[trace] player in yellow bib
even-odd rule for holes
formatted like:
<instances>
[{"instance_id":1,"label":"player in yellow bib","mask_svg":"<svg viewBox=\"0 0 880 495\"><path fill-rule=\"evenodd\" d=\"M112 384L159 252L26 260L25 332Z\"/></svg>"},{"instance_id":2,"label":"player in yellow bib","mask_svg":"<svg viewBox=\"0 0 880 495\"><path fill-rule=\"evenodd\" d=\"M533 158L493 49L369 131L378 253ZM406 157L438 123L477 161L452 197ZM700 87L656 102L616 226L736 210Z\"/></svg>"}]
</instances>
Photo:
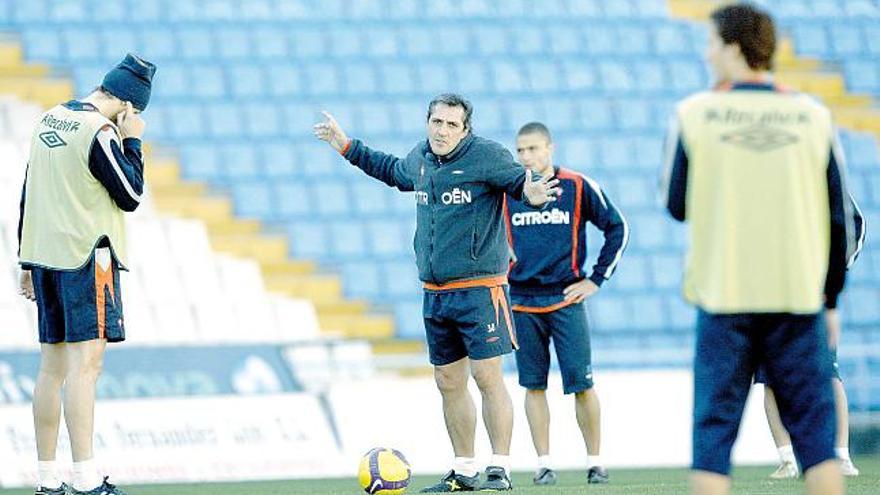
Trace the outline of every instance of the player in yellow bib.
<instances>
[{"instance_id":1,"label":"player in yellow bib","mask_svg":"<svg viewBox=\"0 0 880 495\"><path fill-rule=\"evenodd\" d=\"M145 125L139 114L149 102L155 65L130 54L106 75L101 86L81 101L71 101L51 108L39 118L33 133L26 177L22 193L19 232L22 295L37 303L41 349L41 363L32 401L38 458L38 495L123 495L120 490L99 475L93 461L93 442L95 391L106 343L125 339L119 271L125 269L126 251L124 213L137 209L143 192L143 160L141 138ZM61 481L55 463L62 402L73 458L72 487Z\"/></svg>"}]
</instances>

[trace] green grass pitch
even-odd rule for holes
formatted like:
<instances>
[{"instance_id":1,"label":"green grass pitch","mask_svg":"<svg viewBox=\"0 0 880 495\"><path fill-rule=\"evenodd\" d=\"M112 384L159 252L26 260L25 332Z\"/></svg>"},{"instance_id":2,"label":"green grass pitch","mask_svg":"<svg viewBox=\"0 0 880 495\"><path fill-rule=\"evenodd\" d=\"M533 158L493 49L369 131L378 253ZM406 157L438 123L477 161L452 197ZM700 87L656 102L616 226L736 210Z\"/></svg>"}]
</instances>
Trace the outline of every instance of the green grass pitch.
<instances>
[{"instance_id":1,"label":"green grass pitch","mask_svg":"<svg viewBox=\"0 0 880 495\"><path fill-rule=\"evenodd\" d=\"M560 474L560 483L553 487L536 487L531 484L531 473L514 473L514 492L553 495L583 494L598 495L624 494L631 495L681 495L687 493L687 469L639 469L634 470L609 470L613 482L608 486L586 485L584 472L564 472ZM185 485L156 485L123 487L129 495L350 495L363 494L353 476L348 479L286 481ZM734 494L749 495L785 495L802 493L803 485L800 480L772 481L765 477L773 470L771 466L759 467L739 467L734 472ZM851 495L880 495L880 457L861 457L854 460L861 471L861 476L847 480L847 493ZM407 493L417 493L420 488L437 481L436 477L416 476ZM34 490L14 489L0 490L0 495L32 495Z\"/></svg>"}]
</instances>

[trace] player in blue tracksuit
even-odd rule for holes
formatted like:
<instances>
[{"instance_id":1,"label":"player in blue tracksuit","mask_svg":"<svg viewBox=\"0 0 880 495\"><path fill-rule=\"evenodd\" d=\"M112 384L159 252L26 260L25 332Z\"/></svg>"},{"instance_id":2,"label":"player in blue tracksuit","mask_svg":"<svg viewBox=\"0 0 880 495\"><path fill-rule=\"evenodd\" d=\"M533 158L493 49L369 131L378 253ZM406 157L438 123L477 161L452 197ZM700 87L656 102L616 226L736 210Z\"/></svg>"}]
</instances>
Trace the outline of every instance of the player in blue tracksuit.
<instances>
[{"instance_id":1,"label":"player in blue tracksuit","mask_svg":"<svg viewBox=\"0 0 880 495\"><path fill-rule=\"evenodd\" d=\"M368 148L362 141L349 139L333 117L325 113L327 120L315 126L315 136L327 142L352 164L371 176L402 191L414 191L416 202L416 231L413 244L420 278L424 284L424 320L431 362L434 366L435 380L443 399L444 416L456 458L453 469L437 484L422 491L439 492L482 490L510 490L509 450L513 420L512 404L502 378L501 355L509 353L516 344L507 286L509 253L503 219L504 194L541 206L554 199L558 191L552 178L547 177L533 183L530 171L525 171L500 144L474 135L471 130L472 105L460 95L446 94L435 98L428 106L427 127L428 139L416 145L404 159ZM474 377L483 398L483 415L493 450L493 458L486 470L486 480L477 487L479 472L475 467L474 448L476 409L467 388L468 375Z\"/></svg>"},{"instance_id":2,"label":"player in blue tracksuit","mask_svg":"<svg viewBox=\"0 0 880 495\"><path fill-rule=\"evenodd\" d=\"M584 304L615 271L628 242L629 228L624 218L594 180L581 174L553 166L552 159L554 147L548 128L540 123L529 123L521 128L517 137L517 151L520 162L540 176L555 176L562 192L557 201L539 212L508 196L505 210L514 258L509 275L515 322L520 346L516 353L520 384L527 389L525 406L535 448L539 458L539 468L534 478L535 484L554 484L556 479L549 457L549 411L545 393L550 363L549 342L553 341L562 376L564 393L574 394L577 418L588 452L588 483L605 483L609 480L599 458L600 442L600 406L593 386L590 343ZM592 223L604 233L605 241L592 272L586 272L586 222Z\"/></svg>"}]
</instances>

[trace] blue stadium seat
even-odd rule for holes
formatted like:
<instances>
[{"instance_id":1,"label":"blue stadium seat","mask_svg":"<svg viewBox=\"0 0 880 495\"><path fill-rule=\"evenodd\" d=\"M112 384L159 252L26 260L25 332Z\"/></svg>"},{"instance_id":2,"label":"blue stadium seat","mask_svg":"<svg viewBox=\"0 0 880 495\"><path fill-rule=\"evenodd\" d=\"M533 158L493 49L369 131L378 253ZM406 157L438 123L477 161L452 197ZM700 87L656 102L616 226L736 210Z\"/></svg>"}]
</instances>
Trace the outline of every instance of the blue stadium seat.
<instances>
[{"instance_id":1,"label":"blue stadium seat","mask_svg":"<svg viewBox=\"0 0 880 495\"><path fill-rule=\"evenodd\" d=\"M579 126L580 115L576 100L563 97L553 97L551 98L542 98L540 103L543 107L543 113L552 136L559 132L565 133L572 130Z\"/></svg>"},{"instance_id":2,"label":"blue stadium seat","mask_svg":"<svg viewBox=\"0 0 880 495\"><path fill-rule=\"evenodd\" d=\"M97 61L102 53L100 40L96 30L89 28L68 28L63 31L62 40L63 45L66 49L66 57L68 63L73 64L87 63Z\"/></svg>"},{"instance_id":3,"label":"blue stadium seat","mask_svg":"<svg viewBox=\"0 0 880 495\"><path fill-rule=\"evenodd\" d=\"M670 83L666 68L661 62L653 60L641 60L629 66L631 73L638 83L634 90L640 93L653 95L667 91L671 83Z\"/></svg>"},{"instance_id":4,"label":"blue stadium seat","mask_svg":"<svg viewBox=\"0 0 880 495\"><path fill-rule=\"evenodd\" d=\"M553 61L530 61L523 66L526 76L526 86L533 92L541 94L552 93L561 90L564 85L559 64Z\"/></svg>"},{"instance_id":5,"label":"blue stadium seat","mask_svg":"<svg viewBox=\"0 0 880 495\"><path fill-rule=\"evenodd\" d=\"M318 58L329 54L326 49L328 41L320 29L301 28L288 32L289 38L288 43L291 51L298 58Z\"/></svg>"},{"instance_id":6,"label":"blue stadium seat","mask_svg":"<svg viewBox=\"0 0 880 495\"><path fill-rule=\"evenodd\" d=\"M398 32L403 51L410 56L418 56L427 55L439 49L442 49L442 43L436 43L432 35L432 29L421 26L410 26L401 28Z\"/></svg>"},{"instance_id":7,"label":"blue stadium seat","mask_svg":"<svg viewBox=\"0 0 880 495\"><path fill-rule=\"evenodd\" d=\"M326 254L336 259L342 260L357 259L362 259L367 255L368 251L364 226L361 222L353 220L337 220L328 223L330 244L329 242L330 251Z\"/></svg>"},{"instance_id":8,"label":"blue stadium seat","mask_svg":"<svg viewBox=\"0 0 880 495\"><path fill-rule=\"evenodd\" d=\"M245 28L230 28L224 27L216 30L214 34L217 44L217 52L221 59L237 61L251 58L253 56L249 33Z\"/></svg>"},{"instance_id":9,"label":"blue stadium seat","mask_svg":"<svg viewBox=\"0 0 880 495\"><path fill-rule=\"evenodd\" d=\"M571 91L591 91L598 87L598 76L591 63L581 60L568 59L563 61L563 72L566 78L567 89Z\"/></svg>"},{"instance_id":10,"label":"blue stadium seat","mask_svg":"<svg viewBox=\"0 0 880 495\"><path fill-rule=\"evenodd\" d=\"M611 198L614 202L622 211L625 216L630 212L635 212L652 208L656 206L656 184L652 180L642 176L620 176L617 180L617 190Z\"/></svg>"},{"instance_id":11,"label":"blue stadium seat","mask_svg":"<svg viewBox=\"0 0 880 495\"><path fill-rule=\"evenodd\" d=\"M669 318L662 296L657 294L644 294L640 295L631 296L628 302L630 306L631 314L631 324L634 329L643 331L660 330L668 328Z\"/></svg>"},{"instance_id":12,"label":"blue stadium seat","mask_svg":"<svg viewBox=\"0 0 880 495\"><path fill-rule=\"evenodd\" d=\"M213 64L209 65L195 64L197 65L188 65L189 73L189 79L193 96L207 98L218 98L226 95L226 78L221 68Z\"/></svg>"},{"instance_id":13,"label":"blue stadium seat","mask_svg":"<svg viewBox=\"0 0 880 495\"><path fill-rule=\"evenodd\" d=\"M578 29L574 26L560 25L550 25L547 30L548 45L551 52L556 55L570 55L584 53L585 41Z\"/></svg>"},{"instance_id":14,"label":"blue stadium seat","mask_svg":"<svg viewBox=\"0 0 880 495\"><path fill-rule=\"evenodd\" d=\"M407 64L400 62L390 62L385 64L381 64L377 69L379 72L379 79L386 95L405 95L413 93L417 87L413 70L411 64Z\"/></svg>"},{"instance_id":15,"label":"blue stadium seat","mask_svg":"<svg viewBox=\"0 0 880 495\"><path fill-rule=\"evenodd\" d=\"M247 142L226 142L219 149L219 158L225 177L229 179L233 182L242 179L252 179L259 176L259 171L258 159L255 147Z\"/></svg>"},{"instance_id":16,"label":"blue stadium seat","mask_svg":"<svg viewBox=\"0 0 880 495\"><path fill-rule=\"evenodd\" d=\"M481 100L478 102L474 102L473 127L480 133L488 133L497 132L505 128L508 121L504 113L504 105L497 101L493 100Z\"/></svg>"},{"instance_id":17,"label":"blue stadium seat","mask_svg":"<svg viewBox=\"0 0 880 495\"><path fill-rule=\"evenodd\" d=\"M692 52L692 43L688 35L687 27L678 23L668 22L661 22L654 28L653 37L653 43L656 53L663 55L674 54L686 54Z\"/></svg>"},{"instance_id":18,"label":"blue stadium seat","mask_svg":"<svg viewBox=\"0 0 880 495\"><path fill-rule=\"evenodd\" d=\"M671 326L675 328L691 330L695 327L697 310L681 298L680 294L667 295L666 300L669 312Z\"/></svg>"},{"instance_id":19,"label":"blue stadium seat","mask_svg":"<svg viewBox=\"0 0 880 495\"><path fill-rule=\"evenodd\" d=\"M420 63L416 65L415 70L418 76L419 86L421 90L431 94L437 94L448 91L452 83L451 73L447 64L440 62L430 62L426 63Z\"/></svg>"},{"instance_id":20,"label":"blue stadium seat","mask_svg":"<svg viewBox=\"0 0 880 495\"><path fill-rule=\"evenodd\" d=\"M629 70L628 64L621 61L614 62L610 61L599 62L599 72L601 76L602 83L602 87L606 92L613 93L627 93L632 90L637 86Z\"/></svg>"},{"instance_id":21,"label":"blue stadium seat","mask_svg":"<svg viewBox=\"0 0 880 495\"><path fill-rule=\"evenodd\" d=\"M279 142L267 142L260 145L259 150L260 155L259 164L261 170L261 174L268 182L274 182L279 179L284 180L292 180L300 177L296 164L296 155L294 147L284 138Z\"/></svg>"},{"instance_id":22,"label":"blue stadium seat","mask_svg":"<svg viewBox=\"0 0 880 495\"><path fill-rule=\"evenodd\" d=\"M378 265L370 263L364 263L360 260L356 262L342 264L342 268L344 293L346 297L359 298L366 298L370 299L379 297L381 289L381 274Z\"/></svg>"},{"instance_id":23,"label":"blue stadium seat","mask_svg":"<svg viewBox=\"0 0 880 495\"><path fill-rule=\"evenodd\" d=\"M268 185L263 182L241 182L232 184L232 195L234 204L235 214L246 218L267 219L272 218L274 210Z\"/></svg>"},{"instance_id":24,"label":"blue stadium seat","mask_svg":"<svg viewBox=\"0 0 880 495\"><path fill-rule=\"evenodd\" d=\"M380 83L374 63L360 62L351 62L346 64L346 69L344 72L344 77L345 81L344 92L352 96L369 95L374 95L379 93Z\"/></svg>"},{"instance_id":25,"label":"blue stadium seat","mask_svg":"<svg viewBox=\"0 0 880 495\"><path fill-rule=\"evenodd\" d=\"M568 138L560 142L561 154L564 158L563 164L569 167L576 168L585 166L595 164L597 159L597 151L595 143L593 141L580 137L575 138Z\"/></svg>"},{"instance_id":26,"label":"blue stadium seat","mask_svg":"<svg viewBox=\"0 0 880 495\"><path fill-rule=\"evenodd\" d=\"M48 10L48 0L36 0L25 2L15 2L15 8L10 11L8 17L17 22L25 25L37 22L43 22L49 17ZM6 7L11 9L11 6Z\"/></svg>"},{"instance_id":27,"label":"blue stadium seat","mask_svg":"<svg viewBox=\"0 0 880 495\"><path fill-rule=\"evenodd\" d=\"M619 169L632 167L635 163L634 155L630 139L622 137L615 136L613 137L606 137L601 140L601 149L599 157L599 162L606 167Z\"/></svg>"},{"instance_id":28,"label":"blue stadium seat","mask_svg":"<svg viewBox=\"0 0 880 495\"><path fill-rule=\"evenodd\" d=\"M489 91L491 84L491 80L487 72L486 64L482 62L464 60L455 64L456 81L457 86L462 93L468 95L480 94Z\"/></svg>"},{"instance_id":29,"label":"blue stadium seat","mask_svg":"<svg viewBox=\"0 0 880 495\"><path fill-rule=\"evenodd\" d=\"M263 82L268 79L259 66L252 64L237 64L226 67L226 75L229 91L233 97L240 98L256 97L266 93L266 88Z\"/></svg>"},{"instance_id":30,"label":"blue stadium seat","mask_svg":"<svg viewBox=\"0 0 880 495\"><path fill-rule=\"evenodd\" d=\"M270 94L280 99L287 98L300 95L303 91L303 84L301 78L301 72L298 66L294 64L277 63L273 63L268 65L264 65L262 72L270 77L266 78L267 89Z\"/></svg>"},{"instance_id":31,"label":"blue stadium seat","mask_svg":"<svg viewBox=\"0 0 880 495\"><path fill-rule=\"evenodd\" d=\"M675 91L681 94L686 94L702 90L708 87L708 74L705 66L701 63L694 61L689 61L685 59L669 62L669 71L672 87Z\"/></svg>"},{"instance_id":32,"label":"blue stadium seat","mask_svg":"<svg viewBox=\"0 0 880 495\"><path fill-rule=\"evenodd\" d=\"M639 131L653 129L654 120L652 114L652 107L648 101L635 99L625 98L627 99L620 99L615 102L617 118L618 128L625 131Z\"/></svg>"},{"instance_id":33,"label":"blue stadium seat","mask_svg":"<svg viewBox=\"0 0 880 495\"><path fill-rule=\"evenodd\" d=\"M528 55L532 55L543 54L547 44L544 37L544 32L536 26L528 24L513 24L508 27L511 54Z\"/></svg>"},{"instance_id":34,"label":"blue stadium seat","mask_svg":"<svg viewBox=\"0 0 880 495\"><path fill-rule=\"evenodd\" d=\"M846 288L845 296L849 303L847 306L847 317L848 321L858 324L868 324L875 325L880 324L880 296L880 287L866 287L862 286Z\"/></svg>"},{"instance_id":35,"label":"blue stadium seat","mask_svg":"<svg viewBox=\"0 0 880 495\"><path fill-rule=\"evenodd\" d=\"M270 60L284 59L289 56L289 48L287 42L287 38L281 28L262 26L258 26L249 32L253 38L253 51L259 59Z\"/></svg>"},{"instance_id":36,"label":"blue stadium seat","mask_svg":"<svg viewBox=\"0 0 880 495\"><path fill-rule=\"evenodd\" d=\"M508 101L506 105L507 117L507 124L506 129L512 138L503 141L506 142L511 142L515 134L521 126L533 121L546 122L546 115L544 115L542 106L532 98L518 99Z\"/></svg>"},{"instance_id":37,"label":"blue stadium seat","mask_svg":"<svg viewBox=\"0 0 880 495\"><path fill-rule=\"evenodd\" d=\"M234 104L225 103L206 105L205 113L212 136L216 138L229 138L238 136L243 133L243 119L238 106Z\"/></svg>"},{"instance_id":38,"label":"blue stadium seat","mask_svg":"<svg viewBox=\"0 0 880 495\"><path fill-rule=\"evenodd\" d=\"M181 149L181 157L182 173L185 178L198 178L202 179L219 177L220 173L220 168L217 150L215 147L201 143L194 143L186 146Z\"/></svg>"},{"instance_id":39,"label":"blue stadium seat","mask_svg":"<svg viewBox=\"0 0 880 495\"><path fill-rule=\"evenodd\" d=\"M371 28L364 29L362 33L364 46L363 48L369 57L374 57L393 58L399 56L400 50L397 37L389 35L388 30L381 27Z\"/></svg>"},{"instance_id":40,"label":"blue stadium seat","mask_svg":"<svg viewBox=\"0 0 880 495\"><path fill-rule=\"evenodd\" d=\"M614 333L628 328L630 324L628 316L632 314L630 307L626 303L627 298L609 294L609 291L604 290L589 301L591 320L594 324L593 329L596 333Z\"/></svg>"},{"instance_id":41,"label":"blue stadium seat","mask_svg":"<svg viewBox=\"0 0 880 495\"><path fill-rule=\"evenodd\" d=\"M648 264L648 258L633 252L627 252L621 260L613 277L613 285L616 290L627 291L625 290L636 291L643 290L647 287L650 287L650 268ZM631 235L634 237L638 235L638 231L631 227Z\"/></svg>"},{"instance_id":42,"label":"blue stadium seat","mask_svg":"<svg viewBox=\"0 0 880 495\"><path fill-rule=\"evenodd\" d=\"M302 72L306 77L306 88L309 93L315 95L336 95L341 91L342 87L341 75L338 66L327 63L311 63L303 65Z\"/></svg>"},{"instance_id":43,"label":"blue stadium seat","mask_svg":"<svg viewBox=\"0 0 880 495\"><path fill-rule=\"evenodd\" d=\"M370 180L365 180L362 182L355 183L351 185L351 194L355 213L362 217L385 214L389 209L386 190L379 185Z\"/></svg>"},{"instance_id":44,"label":"blue stadium seat","mask_svg":"<svg viewBox=\"0 0 880 495\"><path fill-rule=\"evenodd\" d=\"M848 59L843 62L844 74L847 86L851 91L867 93L880 93L880 63L876 59Z\"/></svg>"},{"instance_id":45,"label":"blue stadium seat","mask_svg":"<svg viewBox=\"0 0 880 495\"><path fill-rule=\"evenodd\" d=\"M864 38L866 41L866 48L869 53L874 56L880 55L880 27L875 23L873 24L867 24L862 26L863 30Z\"/></svg>"},{"instance_id":46,"label":"blue stadium seat","mask_svg":"<svg viewBox=\"0 0 880 495\"><path fill-rule=\"evenodd\" d=\"M314 259L319 258L327 252L329 241L327 238L327 233L322 223L318 222L298 222L289 224L288 232L290 243L291 254L296 257L306 257Z\"/></svg>"},{"instance_id":47,"label":"blue stadium seat","mask_svg":"<svg viewBox=\"0 0 880 495\"><path fill-rule=\"evenodd\" d=\"M584 99L579 103L580 111L580 128L588 132L591 131L608 130L616 128L617 124L613 105L606 99Z\"/></svg>"},{"instance_id":48,"label":"blue stadium seat","mask_svg":"<svg viewBox=\"0 0 880 495\"><path fill-rule=\"evenodd\" d=\"M383 268L384 278L385 292L387 296L396 297L404 297L419 293L420 285L417 270L413 262L409 260L403 261L393 261L382 264Z\"/></svg>"},{"instance_id":49,"label":"blue stadium seat","mask_svg":"<svg viewBox=\"0 0 880 495\"><path fill-rule=\"evenodd\" d=\"M683 259L680 254L663 254L657 253L650 257L651 276L652 280L652 286L661 290L675 290L679 288L681 284L684 268Z\"/></svg>"},{"instance_id":50,"label":"blue stadium seat","mask_svg":"<svg viewBox=\"0 0 880 495\"><path fill-rule=\"evenodd\" d=\"M406 301L395 304L395 322L397 330L397 336L401 338L416 339L424 339L425 337L422 308L422 304L419 300L413 301Z\"/></svg>"},{"instance_id":51,"label":"blue stadium seat","mask_svg":"<svg viewBox=\"0 0 880 495\"><path fill-rule=\"evenodd\" d=\"M53 63L59 60L62 54L60 36L56 30L49 28L28 28L23 33L22 39L25 57L29 60L34 61L41 61Z\"/></svg>"},{"instance_id":52,"label":"blue stadium seat","mask_svg":"<svg viewBox=\"0 0 880 495\"><path fill-rule=\"evenodd\" d=\"M804 55L822 58L830 54L830 46L826 31L822 25L817 23L797 23L792 28L792 32L794 45L798 53Z\"/></svg>"},{"instance_id":53,"label":"blue stadium seat","mask_svg":"<svg viewBox=\"0 0 880 495\"><path fill-rule=\"evenodd\" d=\"M179 57L189 60L196 60L203 61L211 58L215 56L215 47L217 44L207 29L197 28L190 26L177 30L176 37L177 52Z\"/></svg>"},{"instance_id":54,"label":"blue stadium seat","mask_svg":"<svg viewBox=\"0 0 880 495\"><path fill-rule=\"evenodd\" d=\"M167 125L169 135L176 139L185 140L196 137L202 137L207 135L205 123L208 114L203 113L201 106L196 104L179 103L165 109L165 114Z\"/></svg>"},{"instance_id":55,"label":"blue stadium seat","mask_svg":"<svg viewBox=\"0 0 880 495\"><path fill-rule=\"evenodd\" d=\"M87 19L88 14L87 14L84 2L70 1L66 2L57 2L49 9L47 18L57 22L78 22Z\"/></svg>"},{"instance_id":56,"label":"blue stadium seat","mask_svg":"<svg viewBox=\"0 0 880 495\"><path fill-rule=\"evenodd\" d=\"M328 182L319 182L313 185L314 193L316 204L312 205L313 211L329 218L342 218L350 216L351 206L351 201L347 189L344 184L338 182L330 181Z\"/></svg>"},{"instance_id":57,"label":"blue stadium seat","mask_svg":"<svg viewBox=\"0 0 880 495\"><path fill-rule=\"evenodd\" d=\"M355 57L361 55L362 42L359 31L346 26L329 28L323 31L329 45L331 55L335 57Z\"/></svg>"},{"instance_id":58,"label":"blue stadium seat","mask_svg":"<svg viewBox=\"0 0 880 495\"><path fill-rule=\"evenodd\" d=\"M285 219L303 218L312 213L316 203L319 199L316 194L312 194L312 186L308 184L296 182L281 182L273 185L273 202L277 211L276 214L278 218Z\"/></svg>"},{"instance_id":59,"label":"blue stadium seat","mask_svg":"<svg viewBox=\"0 0 880 495\"><path fill-rule=\"evenodd\" d=\"M650 55L653 50L653 43L648 30L641 24L632 24L628 25L621 25L615 31L613 41L616 45L619 54L638 55ZM612 49L611 53L615 53Z\"/></svg>"},{"instance_id":60,"label":"blue stadium seat","mask_svg":"<svg viewBox=\"0 0 880 495\"><path fill-rule=\"evenodd\" d=\"M616 31L613 26L604 22L602 23L591 23L586 28L581 31L586 49L587 53L595 57L606 56L613 54L620 54L619 50L618 41L616 37Z\"/></svg>"},{"instance_id":61,"label":"blue stadium seat","mask_svg":"<svg viewBox=\"0 0 880 495\"><path fill-rule=\"evenodd\" d=\"M568 5L568 14L577 18L597 18L602 16L603 12L601 6L603 0L581 0L583 1L570 2Z\"/></svg>"},{"instance_id":62,"label":"blue stadium seat","mask_svg":"<svg viewBox=\"0 0 880 495\"><path fill-rule=\"evenodd\" d=\"M859 55L866 51L861 35L861 30L848 23L831 23L828 27L831 46L835 54L839 57L848 57L854 55Z\"/></svg>"},{"instance_id":63,"label":"blue stadium seat","mask_svg":"<svg viewBox=\"0 0 880 495\"><path fill-rule=\"evenodd\" d=\"M880 164L880 147L878 147L877 139L872 134L861 132L849 132L844 134L844 143L846 146L846 152L849 163L854 166Z\"/></svg>"},{"instance_id":64,"label":"blue stadium seat","mask_svg":"<svg viewBox=\"0 0 880 495\"><path fill-rule=\"evenodd\" d=\"M408 246L401 242L403 236L401 233L401 225L396 219L390 218L382 218L384 219L371 220L366 223L369 234L369 242L371 251L373 255L379 258L399 257L407 253Z\"/></svg>"},{"instance_id":65,"label":"blue stadium seat","mask_svg":"<svg viewBox=\"0 0 880 495\"><path fill-rule=\"evenodd\" d=\"M177 59L177 48L172 30L164 27L145 27L140 30L142 55L148 60L156 62L172 59Z\"/></svg>"},{"instance_id":66,"label":"blue stadium seat","mask_svg":"<svg viewBox=\"0 0 880 495\"><path fill-rule=\"evenodd\" d=\"M476 25L471 28L471 36L473 40L475 52L480 55L489 57L501 54L506 54L508 49L508 32L503 27L496 25Z\"/></svg>"}]
</instances>

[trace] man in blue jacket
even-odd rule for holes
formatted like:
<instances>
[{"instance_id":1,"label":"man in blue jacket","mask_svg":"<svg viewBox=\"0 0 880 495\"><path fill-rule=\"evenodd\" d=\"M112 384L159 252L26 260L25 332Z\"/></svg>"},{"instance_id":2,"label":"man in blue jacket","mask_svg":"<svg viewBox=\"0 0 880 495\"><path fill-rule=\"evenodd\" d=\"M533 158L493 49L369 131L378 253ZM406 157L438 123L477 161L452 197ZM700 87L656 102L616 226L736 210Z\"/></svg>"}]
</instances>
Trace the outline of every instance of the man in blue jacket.
<instances>
[{"instance_id":1,"label":"man in blue jacket","mask_svg":"<svg viewBox=\"0 0 880 495\"><path fill-rule=\"evenodd\" d=\"M516 143L518 158L529 169L543 177L556 177L564 194L553 208L535 211L512 197L506 202L506 212L511 244L516 258L509 273L515 321L521 346L515 353L520 385L527 388L525 406L534 445L539 459L539 467L533 480L536 485L553 485L556 481L549 454L549 431L550 413L546 397L547 381L550 364L549 343L553 341L562 377L564 394L574 394L577 421L588 452L588 483L608 483L608 476L600 460L600 404L593 386L590 343L584 301L598 291L603 282L611 277L619 263L629 239L629 229L626 221L596 181L579 173L553 166L554 147L549 130L542 123L532 122L520 128ZM591 273L584 270L587 258L586 241L587 221L603 231L605 240Z\"/></svg>"},{"instance_id":2,"label":"man in blue jacket","mask_svg":"<svg viewBox=\"0 0 880 495\"><path fill-rule=\"evenodd\" d=\"M414 244L419 276L425 288L423 309L430 360L434 367L435 380L442 397L444 417L455 455L454 466L437 485L426 488L422 492L440 492L511 489L509 451L513 420L512 402L502 379L501 355L510 353L516 342L506 278L509 256L503 217L504 194L538 207L554 200L559 191L558 181L547 177L533 183L530 172L517 164L510 153L500 144L474 135L471 131L472 106L469 101L456 94L442 94L433 99L428 106L426 141L420 143L403 159L369 148L357 139L349 139L332 116L325 113L326 121L315 125L315 136L327 142L350 162L371 176L402 191L415 191L417 220ZM478 487L479 473L474 457L476 409L467 388L468 372L474 377L482 396L484 420L493 450L492 460L486 470L486 480Z\"/></svg>"}]
</instances>

